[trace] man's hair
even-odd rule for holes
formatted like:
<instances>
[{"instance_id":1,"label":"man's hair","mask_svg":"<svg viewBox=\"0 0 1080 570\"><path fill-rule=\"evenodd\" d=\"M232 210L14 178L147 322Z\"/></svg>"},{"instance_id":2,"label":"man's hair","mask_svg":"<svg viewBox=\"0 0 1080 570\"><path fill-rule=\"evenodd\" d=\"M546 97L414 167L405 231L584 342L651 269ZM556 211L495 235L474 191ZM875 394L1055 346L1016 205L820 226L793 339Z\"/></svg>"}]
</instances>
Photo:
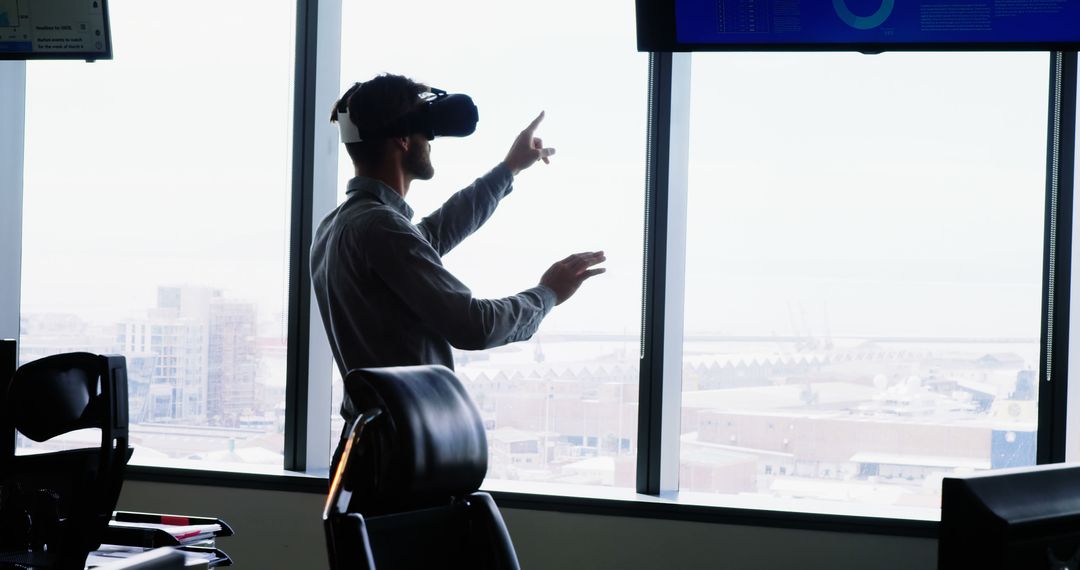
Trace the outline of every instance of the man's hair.
<instances>
[{"instance_id":1,"label":"man's hair","mask_svg":"<svg viewBox=\"0 0 1080 570\"><path fill-rule=\"evenodd\" d=\"M337 122L339 109L347 109L349 118L357 127L361 134L377 132L417 106L422 100L420 95L429 90L427 86L400 75L382 74L366 82L354 84L335 104L330 117L331 122ZM382 138L374 138L355 143L346 143L346 149L354 164L362 166L374 166L382 160L384 147Z\"/></svg>"}]
</instances>

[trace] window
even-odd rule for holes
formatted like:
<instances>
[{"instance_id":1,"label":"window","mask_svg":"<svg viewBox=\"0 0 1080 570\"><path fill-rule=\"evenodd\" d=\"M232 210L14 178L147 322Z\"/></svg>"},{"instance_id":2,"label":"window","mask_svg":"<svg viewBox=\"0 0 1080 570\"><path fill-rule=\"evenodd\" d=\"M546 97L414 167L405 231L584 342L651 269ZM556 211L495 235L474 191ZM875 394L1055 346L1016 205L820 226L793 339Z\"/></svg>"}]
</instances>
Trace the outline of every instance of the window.
<instances>
[{"instance_id":1,"label":"window","mask_svg":"<svg viewBox=\"0 0 1080 570\"><path fill-rule=\"evenodd\" d=\"M446 257L445 264L480 297L502 297L534 286L548 266L572 252L605 250L608 273L590 280L569 302L554 309L531 341L480 352L456 352L456 369L478 405L489 429L489 478L633 487L636 457L640 284L644 182L647 56L634 52L633 4L611 0L582 3L563 0L524 12L518 4L487 0L472 4L466 12L458 4L439 2L370 4L347 0L343 4L341 88L385 72L400 73L445 90L470 94L480 108L477 132L467 139L438 139L432 145L435 180L413 183L408 199L420 218L503 159L514 137L543 109L547 115L537 134L558 151L548 166L540 164L522 173L490 222ZM347 154L340 152L341 194L353 170ZM380 26L357 25L375 20L386 23ZM335 443L339 430L330 430Z\"/></svg>"},{"instance_id":2,"label":"window","mask_svg":"<svg viewBox=\"0 0 1080 570\"><path fill-rule=\"evenodd\" d=\"M871 505L937 509L942 475L1034 464L1037 432L1045 192L1047 67L1045 54L895 54L868 56L854 54L694 55L692 78L680 489L686 491L759 496L786 501L843 501L855 508ZM778 475L758 466L779 461Z\"/></svg>"},{"instance_id":3,"label":"window","mask_svg":"<svg viewBox=\"0 0 1080 570\"><path fill-rule=\"evenodd\" d=\"M572 252L604 249L608 269L550 315L532 340L487 351L456 353L456 367L482 413L490 448L489 482L502 489L624 497L636 490L679 491L679 501L789 511L933 519L942 475L1059 459L1059 446L1075 459L1080 420L1061 416L1059 376L1067 355L1061 340L1069 301L1060 294L1070 277L1072 186L1060 188L1060 209L1047 204L1047 122L1075 139L1075 56L1060 56L1065 74L1049 74L1041 53L694 54L691 77L666 93L664 57L636 53L632 1L559 1L523 10L517 3L479 0L466 8L449 2L198 2L177 13L158 1L111 1L116 60L94 63L33 62L28 64L20 334L20 361L77 349L127 356L136 463L208 468L307 467L316 473L339 438L341 382L331 371L318 320L305 327L304 298L305 224L324 215L353 172L326 120L331 102L352 82L390 71L475 98L480 110L479 130L469 138L434 142L435 181L414 183L408 199L421 217L502 159L516 134L543 108L548 114L538 134L559 150L552 163L526 170L490 222L444 260L481 297L504 296L533 286L550 264ZM688 181L665 191L659 168L647 175L647 123L650 119L684 148L648 147ZM1047 117L1047 91L1064 77L1062 117ZM642 290L642 259L649 279L662 275L668 296ZM685 222L666 224L683 197L689 205ZM1055 176L1071 174L1076 157L1062 155ZM1057 326L1057 345L1042 347L1047 325ZM666 116L664 94L688 105ZM656 222L645 251L643 212ZM1046 254L1062 263L1044 277ZM661 104L646 108L650 90Z\"/></svg>"},{"instance_id":4,"label":"window","mask_svg":"<svg viewBox=\"0 0 1080 570\"><path fill-rule=\"evenodd\" d=\"M117 0L110 3L116 59L94 63L35 62L28 65L23 272L20 360L24 362L54 353L77 350L125 354L128 364L133 462L167 464L186 459L281 466L285 371L285 313L291 147L291 114L295 5L290 2L196 2L179 11L161 2Z\"/></svg>"}]
</instances>

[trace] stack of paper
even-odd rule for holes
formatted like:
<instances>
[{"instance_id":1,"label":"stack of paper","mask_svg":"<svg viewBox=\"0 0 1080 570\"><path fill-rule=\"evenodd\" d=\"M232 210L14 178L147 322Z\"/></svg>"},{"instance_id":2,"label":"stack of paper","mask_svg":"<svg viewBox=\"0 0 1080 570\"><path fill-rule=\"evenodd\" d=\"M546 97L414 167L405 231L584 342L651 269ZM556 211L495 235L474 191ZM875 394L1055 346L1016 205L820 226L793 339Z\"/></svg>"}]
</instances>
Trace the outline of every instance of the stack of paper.
<instances>
[{"instance_id":1,"label":"stack of paper","mask_svg":"<svg viewBox=\"0 0 1080 570\"><path fill-rule=\"evenodd\" d=\"M109 522L109 527L122 528L149 529L159 529L168 533L182 545L186 545L213 539L222 529L220 524L179 525L144 522L133 522L113 520Z\"/></svg>"},{"instance_id":2,"label":"stack of paper","mask_svg":"<svg viewBox=\"0 0 1080 570\"><path fill-rule=\"evenodd\" d=\"M152 549L136 547L112 545L102 545L98 550L90 553L86 561L87 568L101 568L105 570L108 566L144 553ZM191 570L209 569L215 561L212 553L183 551L185 558L185 570Z\"/></svg>"}]
</instances>

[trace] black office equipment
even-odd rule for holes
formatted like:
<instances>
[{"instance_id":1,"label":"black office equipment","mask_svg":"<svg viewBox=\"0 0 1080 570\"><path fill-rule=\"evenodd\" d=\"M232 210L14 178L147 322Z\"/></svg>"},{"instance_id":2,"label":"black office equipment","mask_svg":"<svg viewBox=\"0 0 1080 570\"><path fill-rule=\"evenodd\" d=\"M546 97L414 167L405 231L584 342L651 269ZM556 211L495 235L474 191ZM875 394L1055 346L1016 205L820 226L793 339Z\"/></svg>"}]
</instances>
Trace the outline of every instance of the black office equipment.
<instances>
[{"instance_id":1,"label":"black office equipment","mask_svg":"<svg viewBox=\"0 0 1080 570\"><path fill-rule=\"evenodd\" d=\"M9 382L17 367L17 344L15 340L7 339L0 339L0 386L5 386Z\"/></svg>"},{"instance_id":2,"label":"black office equipment","mask_svg":"<svg viewBox=\"0 0 1080 570\"><path fill-rule=\"evenodd\" d=\"M107 0L0 0L0 60L61 59L82 59L90 61L113 58Z\"/></svg>"},{"instance_id":3,"label":"black office equipment","mask_svg":"<svg viewBox=\"0 0 1080 570\"><path fill-rule=\"evenodd\" d=\"M69 353L46 357L19 367L0 391L0 550L0 562L19 563L48 568L81 568L88 552L99 546L120 492L125 465L130 455L128 444L127 384L125 361L122 356L103 356L86 353ZM16 432L36 442L46 442L65 433L86 428L98 428L102 434L99 447L16 455Z\"/></svg>"},{"instance_id":4,"label":"black office equipment","mask_svg":"<svg viewBox=\"0 0 1080 570\"><path fill-rule=\"evenodd\" d=\"M353 425L333 478L323 517L332 569L381 569L438 567L501 570L519 570L518 560L500 514L489 494L477 492L487 470L487 440L479 413L453 371L441 366L352 370L345 379L345 388L358 409L365 410Z\"/></svg>"},{"instance_id":5,"label":"black office equipment","mask_svg":"<svg viewBox=\"0 0 1080 570\"><path fill-rule=\"evenodd\" d=\"M962 3L898 2L894 0L834 0L807 2L800 0L636 0L638 49L644 51L855 51L874 53L889 50L1001 50L1072 51L1080 48L1080 0L1045 2L1026 0L974 0Z\"/></svg>"},{"instance_id":6,"label":"black office equipment","mask_svg":"<svg viewBox=\"0 0 1080 570\"><path fill-rule=\"evenodd\" d=\"M943 479L938 565L939 570L965 570L975 568L982 570L1075 570L1080 567L1080 466L1060 464L1005 470L963 477L951 477Z\"/></svg>"}]
</instances>

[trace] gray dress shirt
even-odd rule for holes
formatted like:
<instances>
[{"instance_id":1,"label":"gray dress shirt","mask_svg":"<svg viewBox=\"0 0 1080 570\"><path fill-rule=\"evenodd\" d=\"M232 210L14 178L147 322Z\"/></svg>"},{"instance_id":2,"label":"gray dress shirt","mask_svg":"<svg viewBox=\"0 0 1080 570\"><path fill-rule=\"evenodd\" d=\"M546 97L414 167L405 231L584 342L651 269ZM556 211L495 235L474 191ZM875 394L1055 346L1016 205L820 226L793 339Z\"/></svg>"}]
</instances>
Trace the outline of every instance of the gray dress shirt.
<instances>
[{"instance_id":1,"label":"gray dress shirt","mask_svg":"<svg viewBox=\"0 0 1080 570\"><path fill-rule=\"evenodd\" d=\"M413 212L400 195L380 181L359 176L348 182L347 199L320 223L313 240L310 259L314 291L328 338L342 378L353 368L437 364L453 368L451 346L467 350L480 350L530 338L557 300L554 292L543 284L503 299L479 299L443 266L440 258L488 220L500 200L512 190L512 173L501 164L446 201L443 206L415 226L411 221ZM346 395L340 412L349 423L359 414Z\"/></svg>"}]
</instances>

